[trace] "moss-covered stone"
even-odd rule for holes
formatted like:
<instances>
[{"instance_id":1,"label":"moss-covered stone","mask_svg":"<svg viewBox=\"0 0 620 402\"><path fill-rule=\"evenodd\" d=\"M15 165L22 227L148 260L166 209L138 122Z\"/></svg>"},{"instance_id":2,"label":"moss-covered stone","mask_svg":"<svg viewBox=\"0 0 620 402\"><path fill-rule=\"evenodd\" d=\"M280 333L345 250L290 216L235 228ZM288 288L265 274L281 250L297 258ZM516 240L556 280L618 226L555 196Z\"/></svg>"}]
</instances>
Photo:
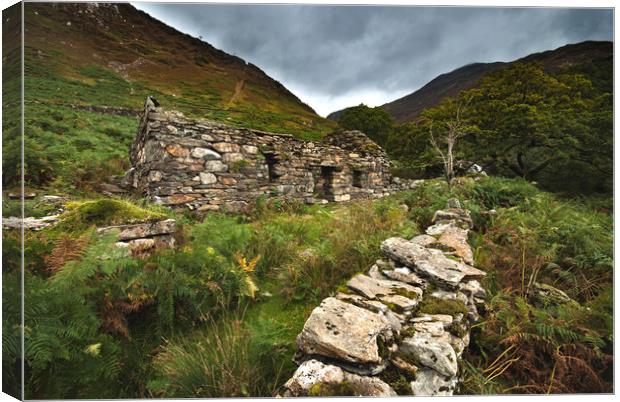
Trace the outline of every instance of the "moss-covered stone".
<instances>
[{"instance_id":1,"label":"moss-covered stone","mask_svg":"<svg viewBox=\"0 0 620 402\"><path fill-rule=\"evenodd\" d=\"M459 300L441 299L433 297L428 297L424 299L419 308L419 313L432 314L444 314L454 316L460 313L463 314L467 314L468 310L464 303Z\"/></svg>"},{"instance_id":2,"label":"moss-covered stone","mask_svg":"<svg viewBox=\"0 0 620 402\"><path fill-rule=\"evenodd\" d=\"M308 396L318 397L333 396L355 396L355 389L348 381L344 381L340 383L316 383L310 388L308 392Z\"/></svg>"},{"instance_id":3,"label":"moss-covered stone","mask_svg":"<svg viewBox=\"0 0 620 402\"><path fill-rule=\"evenodd\" d=\"M379 378L391 386L398 395L412 395L412 390L409 382L414 380L414 376L393 366L390 366L380 374Z\"/></svg>"}]
</instances>

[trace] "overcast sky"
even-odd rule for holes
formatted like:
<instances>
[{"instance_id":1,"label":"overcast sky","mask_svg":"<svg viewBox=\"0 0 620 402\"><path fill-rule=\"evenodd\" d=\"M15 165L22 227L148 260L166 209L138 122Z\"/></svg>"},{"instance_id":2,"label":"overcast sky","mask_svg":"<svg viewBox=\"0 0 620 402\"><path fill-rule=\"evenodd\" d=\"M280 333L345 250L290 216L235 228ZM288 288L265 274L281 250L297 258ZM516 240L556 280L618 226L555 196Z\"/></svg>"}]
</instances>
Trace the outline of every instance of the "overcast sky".
<instances>
[{"instance_id":1,"label":"overcast sky","mask_svg":"<svg viewBox=\"0 0 620 402\"><path fill-rule=\"evenodd\" d=\"M510 61L529 54L587 40L613 40L613 17L610 9L494 8L347 6L180 4L133 3L136 7L175 28L196 37L200 36L215 47L255 64L324 116L333 111L362 103L375 106L394 100L418 89L438 75L473 62Z\"/></svg>"}]
</instances>

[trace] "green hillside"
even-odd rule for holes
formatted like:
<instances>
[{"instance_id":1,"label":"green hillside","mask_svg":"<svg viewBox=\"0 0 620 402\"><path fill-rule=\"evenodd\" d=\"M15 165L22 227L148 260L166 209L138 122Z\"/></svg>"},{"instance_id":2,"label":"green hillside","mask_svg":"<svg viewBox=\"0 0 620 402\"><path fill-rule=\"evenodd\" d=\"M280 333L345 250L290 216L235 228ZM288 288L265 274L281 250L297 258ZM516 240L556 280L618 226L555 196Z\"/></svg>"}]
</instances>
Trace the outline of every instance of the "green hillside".
<instances>
[{"instance_id":1,"label":"green hillside","mask_svg":"<svg viewBox=\"0 0 620 402\"><path fill-rule=\"evenodd\" d=\"M127 148L137 128L137 115L146 96L151 94L167 108L179 110L190 116L209 118L233 125L250 127L269 131L290 133L300 138L318 139L335 128L336 124L319 116L308 106L257 67L213 47L207 43L175 30L127 4L95 4L27 3L25 7L25 69L26 141L30 162L27 177L28 184L34 186L45 185L59 181L60 185L90 186L91 177L119 173L126 167ZM20 167L11 155L18 145L15 133L5 138L4 185L15 185ZM5 37L5 55L19 57L19 38ZM19 14L10 15L8 10L5 31L19 22ZM17 89L20 85L15 74L13 81L4 83ZM57 156L71 154L71 160L61 162ZM98 109L94 112L90 106L115 108L115 111ZM78 177L67 175L67 171L76 171Z\"/></svg>"}]
</instances>

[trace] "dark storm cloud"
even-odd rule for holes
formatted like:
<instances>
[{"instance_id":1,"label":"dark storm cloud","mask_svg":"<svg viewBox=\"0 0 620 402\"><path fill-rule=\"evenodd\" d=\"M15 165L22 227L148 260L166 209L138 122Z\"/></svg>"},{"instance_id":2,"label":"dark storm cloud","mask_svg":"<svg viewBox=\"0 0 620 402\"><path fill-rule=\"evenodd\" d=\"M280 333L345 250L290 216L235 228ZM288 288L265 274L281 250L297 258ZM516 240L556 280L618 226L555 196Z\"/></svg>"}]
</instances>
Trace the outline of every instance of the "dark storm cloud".
<instances>
[{"instance_id":1,"label":"dark storm cloud","mask_svg":"<svg viewBox=\"0 0 620 402\"><path fill-rule=\"evenodd\" d=\"M255 64L282 83L323 115L339 108L362 103L377 105L393 100L417 89L438 75L473 62L510 61L528 54L586 40L612 40L612 10L597 9L401 7L350 6L256 5L232 5L137 3L136 6L179 30L198 36L215 46Z\"/></svg>"}]
</instances>

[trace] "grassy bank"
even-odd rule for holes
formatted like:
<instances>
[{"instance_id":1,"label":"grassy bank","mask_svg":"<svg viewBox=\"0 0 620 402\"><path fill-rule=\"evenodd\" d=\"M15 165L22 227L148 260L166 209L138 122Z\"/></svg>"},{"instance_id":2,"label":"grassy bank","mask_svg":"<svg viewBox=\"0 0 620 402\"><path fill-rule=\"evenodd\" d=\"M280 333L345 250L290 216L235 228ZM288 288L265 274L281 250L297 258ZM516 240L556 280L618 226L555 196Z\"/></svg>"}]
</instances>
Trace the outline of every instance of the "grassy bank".
<instances>
[{"instance_id":1,"label":"grassy bank","mask_svg":"<svg viewBox=\"0 0 620 402\"><path fill-rule=\"evenodd\" d=\"M290 360L295 351L295 337L313 308L357 272L367 269L379 255L380 241L391 236L411 237L431 222L433 212L455 195L471 210L476 227L471 237L477 265L489 273L485 283L489 296L486 314L475 328L462 370L461 393L584 392L611 391L612 299L612 219L607 201L599 199L565 200L540 191L526 182L490 178L477 182L464 180L450 191L442 182L430 181L418 189L381 200L322 207L277 200L259 200L252 216L209 215L204 221L170 213L182 224L175 236L180 246L174 250L163 250L145 260L119 254L113 247L114 238L95 237L92 226L113 223L118 214L92 214L103 201L78 202L68 213L70 226L28 234L26 254L26 385L28 398L271 396L296 367ZM17 329L8 325L18 311L5 310L4 386L16 387ZM4 260L16 263L3 265L5 295L17 295L16 280L19 245L14 234L5 231ZM575 302L559 305L534 301L535 282L548 284L564 291ZM116 207L129 209L135 219L147 219L162 213L159 209L126 201ZM589 380L576 382L576 375Z\"/></svg>"}]
</instances>

